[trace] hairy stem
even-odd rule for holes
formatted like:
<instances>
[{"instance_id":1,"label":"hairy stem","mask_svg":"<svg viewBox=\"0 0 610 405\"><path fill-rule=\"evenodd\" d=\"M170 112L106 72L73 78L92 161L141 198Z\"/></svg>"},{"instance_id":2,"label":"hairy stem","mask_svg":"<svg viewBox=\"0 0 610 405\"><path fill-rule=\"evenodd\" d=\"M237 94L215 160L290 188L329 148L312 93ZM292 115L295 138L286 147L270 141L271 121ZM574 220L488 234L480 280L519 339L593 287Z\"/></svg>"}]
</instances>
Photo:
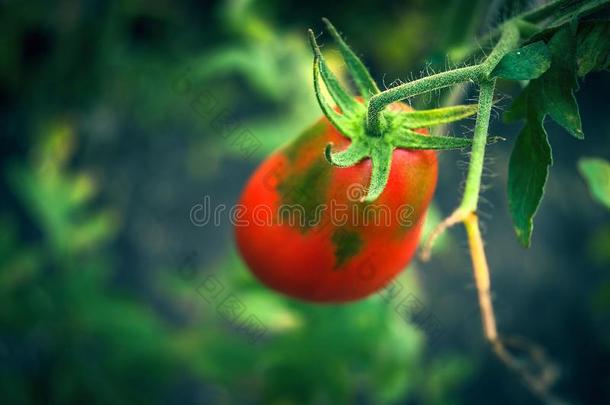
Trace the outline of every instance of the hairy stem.
<instances>
[{"instance_id":1,"label":"hairy stem","mask_svg":"<svg viewBox=\"0 0 610 405\"><path fill-rule=\"evenodd\" d=\"M476 211L480 189L484 158L489 124L493 102L493 97L495 84L495 80L482 82L480 86L479 103L479 109L474 132L472 150L463 198L459 208L466 212L472 212Z\"/></svg>"},{"instance_id":2,"label":"hairy stem","mask_svg":"<svg viewBox=\"0 0 610 405\"><path fill-rule=\"evenodd\" d=\"M476 65L443 72L429 76L397 86L384 91L372 97L369 102L367 114L367 131L377 136L381 133L380 122L380 114L388 105L401 100L468 81L474 81L482 75L483 71L480 65Z\"/></svg>"},{"instance_id":3,"label":"hairy stem","mask_svg":"<svg viewBox=\"0 0 610 405\"><path fill-rule=\"evenodd\" d=\"M443 72L412 81L386 90L372 97L369 102L367 112L367 132L373 136L378 136L382 133L381 122L381 112L389 105L395 102L428 92L470 81L479 83L487 80L488 76L504 55L518 45L519 37L519 31L516 24L511 23L503 26L501 37L491 54L480 64Z\"/></svg>"},{"instance_id":4,"label":"hairy stem","mask_svg":"<svg viewBox=\"0 0 610 405\"><path fill-rule=\"evenodd\" d=\"M517 46L519 41L519 32L515 24L507 24L500 39L487 59L477 67L481 70L479 104L470 161L464 194L460 206L433 231L424 245L421 256L424 261L429 260L434 242L446 229L465 220L469 213L476 211L480 191L481 177L487 140L495 83L495 79L486 78L503 56Z\"/></svg>"},{"instance_id":5,"label":"hairy stem","mask_svg":"<svg viewBox=\"0 0 610 405\"><path fill-rule=\"evenodd\" d=\"M477 79L480 89L477 118L474 133L471 154L464 194L460 205L451 216L441 223L433 233L426 246L423 254L424 258L430 254L430 250L435 239L445 230L456 223L463 222L471 213L476 212L478 204L483 166L493 99L495 84L495 79L488 79L490 73L505 54L509 52L519 44L519 31L515 23L505 25L500 39L490 54L483 63L477 65L480 75Z\"/></svg>"},{"instance_id":6,"label":"hairy stem","mask_svg":"<svg viewBox=\"0 0 610 405\"><path fill-rule=\"evenodd\" d=\"M479 199L481 180L495 85L495 79L490 79L489 74L505 54L515 48L519 41L519 31L516 23L504 25L500 39L487 59L479 66L479 76L473 79L480 87L477 118L475 126L471 155L463 198L458 208L433 231L422 253L422 258L428 259L434 240L449 227L461 222L466 228L475 284L476 285L484 335L498 358L509 368L516 372L532 393L544 402L557 404L561 402L549 393L549 387L555 379L556 371L544 357L542 350L526 340L513 340L501 338L498 332L492 300L490 274L476 211ZM537 367L537 371L533 371L508 350L510 345L528 353L528 362Z\"/></svg>"},{"instance_id":7,"label":"hairy stem","mask_svg":"<svg viewBox=\"0 0 610 405\"><path fill-rule=\"evenodd\" d=\"M483 79L480 83L479 106L477 118L475 126L471 156L463 199L459 209L466 213L476 211L480 190L481 179L490 118L493 104L493 99L495 84L495 79ZM519 41L519 32L515 24L510 24L506 26L498 43L485 61L480 65L486 77L490 74L502 57L516 47Z\"/></svg>"}]
</instances>

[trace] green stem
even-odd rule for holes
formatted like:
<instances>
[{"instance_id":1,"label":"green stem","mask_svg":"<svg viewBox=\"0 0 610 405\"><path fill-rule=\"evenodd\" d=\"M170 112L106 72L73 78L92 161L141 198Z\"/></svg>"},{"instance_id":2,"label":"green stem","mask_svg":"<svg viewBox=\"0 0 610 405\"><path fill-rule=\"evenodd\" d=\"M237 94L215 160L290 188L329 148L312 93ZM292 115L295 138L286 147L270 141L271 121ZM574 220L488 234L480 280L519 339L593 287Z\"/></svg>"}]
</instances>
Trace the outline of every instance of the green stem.
<instances>
[{"instance_id":1,"label":"green stem","mask_svg":"<svg viewBox=\"0 0 610 405\"><path fill-rule=\"evenodd\" d=\"M495 83L495 79L480 84L479 107L474 133L469 166L464 193L460 208L466 212L475 212L477 207L481 181L487 136L492 106Z\"/></svg>"},{"instance_id":2,"label":"green stem","mask_svg":"<svg viewBox=\"0 0 610 405\"><path fill-rule=\"evenodd\" d=\"M381 123L381 112L389 105L395 102L425 93L469 81L478 83L487 80L487 77L503 56L518 45L519 37L519 31L514 22L503 26L501 38L492 52L483 63L444 72L429 76L403 84L384 91L372 97L369 101L366 120L367 134L374 136L380 136L382 132Z\"/></svg>"},{"instance_id":3,"label":"green stem","mask_svg":"<svg viewBox=\"0 0 610 405\"><path fill-rule=\"evenodd\" d=\"M471 160L469 165L464 195L461 203L454 213L443 221L431 235L422 252L422 258L429 258L432 247L437 237L449 227L464 221L470 215L476 212L479 196L485 151L487 141L489 124L493 102L493 97L495 85L495 79L488 78L489 73L493 70L502 57L519 44L519 32L515 23L505 25L500 39L487 59L479 66L482 73L483 79L479 81L480 89L477 117L471 149Z\"/></svg>"},{"instance_id":4,"label":"green stem","mask_svg":"<svg viewBox=\"0 0 610 405\"><path fill-rule=\"evenodd\" d=\"M434 230L422 253L422 257L429 257L431 247L435 239L450 226L462 222L466 226L475 282L477 289L485 336L499 359L512 369L517 372L531 391L546 403L560 403L549 391L552 373L552 367L539 354L539 350L534 351L534 346L529 343L521 345L520 349L527 348L532 362L536 362L541 371L531 372L532 368L510 353L507 347L509 341L500 337L497 330L490 290L490 275L476 211L479 199L481 180L495 85L495 79L489 77L494 68L504 55L519 45L519 26L523 21L531 22L545 19L555 14L562 14L562 17L585 7L589 11L609 1L582 1L560 0L555 1L522 16L523 20L519 19L512 19L501 27L501 37L491 54L481 65L480 75L473 79L480 87L478 110L465 189L460 206ZM385 107L381 104L366 113L374 113L366 118L371 120L374 127L375 114L380 112Z\"/></svg>"},{"instance_id":5,"label":"green stem","mask_svg":"<svg viewBox=\"0 0 610 405\"><path fill-rule=\"evenodd\" d=\"M469 166L464 194L460 208L467 212L476 211L480 189L481 179L491 111L493 104L493 97L495 85L495 79L480 81L479 108L474 131L473 142L471 153L471 158ZM508 24L503 31L500 40L491 53L482 65L486 76L488 76L503 56L517 46L519 39L519 32L515 24Z\"/></svg>"},{"instance_id":6,"label":"green stem","mask_svg":"<svg viewBox=\"0 0 610 405\"><path fill-rule=\"evenodd\" d=\"M503 26L502 34L498 42L490 54L481 65L485 76L484 80L486 80L488 75L490 74L502 58L506 54L514 49L518 46L520 35L519 31L515 23L510 23Z\"/></svg>"},{"instance_id":7,"label":"green stem","mask_svg":"<svg viewBox=\"0 0 610 405\"><path fill-rule=\"evenodd\" d=\"M367 114L367 133L373 136L379 136L382 131L380 120L380 114L387 106L395 102L421 94L447 87L471 80L477 79L482 73L480 64L444 72L429 76L400 85L384 91L372 97L369 102Z\"/></svg>"}]
</instances>

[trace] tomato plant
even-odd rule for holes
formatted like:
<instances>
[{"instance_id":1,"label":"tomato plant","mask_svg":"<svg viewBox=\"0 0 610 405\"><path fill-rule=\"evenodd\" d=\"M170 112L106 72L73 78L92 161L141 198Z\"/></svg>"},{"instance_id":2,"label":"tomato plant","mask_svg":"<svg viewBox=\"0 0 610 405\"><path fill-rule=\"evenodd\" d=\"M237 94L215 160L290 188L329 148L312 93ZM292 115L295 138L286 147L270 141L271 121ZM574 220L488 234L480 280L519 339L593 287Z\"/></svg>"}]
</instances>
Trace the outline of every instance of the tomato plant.
<instances>
[{"instance_id":1,"label":"tomato plant","mask_svg":"<svg viewBox=\"0 0 610 405\"><path fill-rule=\"evenodd\" d=\"M474 63L424 77L381 91L358 57L353 53L329 21L324 21L336 42L362 101L358 101L346 91L327 65L311 30L309 34L314 54L314 84L318 101L325 117L295 141L263 162L246 187L242 199L247 211L258 204L267 204L275 208L284 203L306 206L306 213L333 199L346 203L349 185L360 184L367 194L351 204L361 209L386 204L395 212L403 202L414 207L414 227L404 232L397 223L384 229L354 223L332 224L324 234L323 221L311 229L293 224L237 227L237 239L242 255L252 270L264 283L288 295L315 301L341 301L361 298L382 287L409 262L418 242L419 228L434 188L437 168L433 150L469 148L471 155L462 202L438 227L423 247L422 258L428 258L436 237L452 225L463 223L466 229L485 336L500 359L519 374L532 391L546 402L556 400L549 391L548 367L533 344L504 337L498 333L490 291L490 277L477 212L486 146L499 139L488 135L497 79L525 83L522 92L503 117L508 122L522 120L526 122L515 142L508 168L508 205L518 240L525 248L531 245L534 217L542 199L552 160L551 150L544 124L547 116L579 140L584 138L581 121L574 93L578 86L578 79L593 71L606 70L610 65L610 26L604 13L608 11L608 0L568 1L557 0L502 22L485 40L494 49L487 55L482 55L474 48L465 53ZM413 111L396 104L422 94L449 88L449 102L461 85L475 83L479 89L477 106L452 106L422 111ZM476 119L472 138L424 134L421 130L461 119L475 113ZM278 163L284 167L275 186L264 188L265 172ZM517 360L511 351L514 345L528 353L536 368ZM366 282L358 272L368 259L377 270ZM304 193L296 198L285 190L299 190ZM252 223L253 214L245 214Z\"/></svg>"}]
</instances>

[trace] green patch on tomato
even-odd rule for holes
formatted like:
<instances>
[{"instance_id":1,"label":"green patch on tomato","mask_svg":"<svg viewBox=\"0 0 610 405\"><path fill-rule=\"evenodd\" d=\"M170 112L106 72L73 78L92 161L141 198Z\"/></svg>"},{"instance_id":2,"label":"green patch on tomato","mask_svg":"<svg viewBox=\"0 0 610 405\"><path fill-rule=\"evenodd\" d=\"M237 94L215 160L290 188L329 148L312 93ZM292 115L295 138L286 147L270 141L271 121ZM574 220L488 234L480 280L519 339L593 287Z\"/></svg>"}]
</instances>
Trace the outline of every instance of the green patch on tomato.
<instances>
[{"instance_id":1,"label":"green patch on tomato","mask_svg":"<svg viewBox=\"0 0 610 405\"><path fill-rule=\"evenodd\" d=\"M363 239L358 232L344 229L338 229L333 234L331 238L333 244L335 248L335 269L346 263L351 258L359 253L364 243Z\"/></svg>"},{"instance_id":2,"label":"green patch on tomato","mask_svg":"<svg viewBox=\"0 0 610 405\"><path fill-rule=\"evenodd\" d=\"M321 222L322 208L325 207L327 191L329 185L331 168L324 160L322 155L320 159L315 161L301 174L294 173L278 184L277 189L280 196L280 205L286 207L294 207L299 210L298 214L303 218L292 218L294 226L298 226L301 232L305 233L313 227L318 226ZM291 220L285 216L297 212L293 210L280 209L280 213L283 224Z\"/></svg>"},{"instance_id":3,"label":"green patch on tomato","mask_svg":"<svg viewBox=\"0 0 610 405\"><path fill-rule=\"evenodd\" d=\"M301 151L309 149L310 144L315 142L316 138L322 135L325 129L325 125L323 121L318 121L306 130L299 136L293 139L283 150L285 156L290 162L295 163L302 155Z\"/></svg>"}]
</instances>

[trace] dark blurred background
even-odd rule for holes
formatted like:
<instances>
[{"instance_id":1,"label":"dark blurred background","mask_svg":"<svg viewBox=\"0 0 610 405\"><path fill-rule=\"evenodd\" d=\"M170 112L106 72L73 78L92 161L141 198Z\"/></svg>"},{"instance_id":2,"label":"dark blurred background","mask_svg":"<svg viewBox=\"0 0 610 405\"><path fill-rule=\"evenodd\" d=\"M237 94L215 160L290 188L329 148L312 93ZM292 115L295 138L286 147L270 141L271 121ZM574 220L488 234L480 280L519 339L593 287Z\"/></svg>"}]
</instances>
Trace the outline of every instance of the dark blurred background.
<instances>
[{"instance_id":1,"label":"dark blurred background","mask_svg":"<svg viewBox=\"0 0 610 405\"><path fill-rule=\"evenodd\" d=\"M323 15L334 21L384 86L459 62L465 46L504 19L536 3L529 1L315 1L243 0L216 2L126 1L85 1L29 2L2 0L0 12L0 403L19 403L341 404L407 404L538 403L518 379L495 359L483 338L463 230L455 228L443 238L430 263L415 263L400 276L398 297L377 295L354 304L338 306L307 305L279 296L259 285L248 273L235 251L227 215L216 225L197 226L190 221L190 209L209 195L213 206L234 204L250 173L269 152L297 135L321 115L312 90L312 57L304 34L309 26L321 34ZM610 404L610 213L592 199L575 166L582 156L610 157L610 123L607 116L610 76L600 73L587 76L578 94L586 140L579 142L551 123L547 124L555 159L544 200L536 219L532 249L521 249L513 233L506 202L507 162L519 125L505 126L496 119L491 131L508 139L489 148L482 207L484 231L500 331L530 338L543 346L560 373L554 392L573 403ZM442 152L438 189L427 225L431 226L457 205L468 157L464 152ZM432 330L395 312L396 302L406 297L417 300L437 326ZM328 35L321 36L325 54L339 74L343 68ZM502 82L499 87L498 117L518 89ZM441 94L416 100L418 106L439 105ZM450 129L454 134L472 130L472 120ZM228 299L237 305L238 311L227 310ZM236 142L235 132L248 134Z\"/></svg>"}]
</instances>

